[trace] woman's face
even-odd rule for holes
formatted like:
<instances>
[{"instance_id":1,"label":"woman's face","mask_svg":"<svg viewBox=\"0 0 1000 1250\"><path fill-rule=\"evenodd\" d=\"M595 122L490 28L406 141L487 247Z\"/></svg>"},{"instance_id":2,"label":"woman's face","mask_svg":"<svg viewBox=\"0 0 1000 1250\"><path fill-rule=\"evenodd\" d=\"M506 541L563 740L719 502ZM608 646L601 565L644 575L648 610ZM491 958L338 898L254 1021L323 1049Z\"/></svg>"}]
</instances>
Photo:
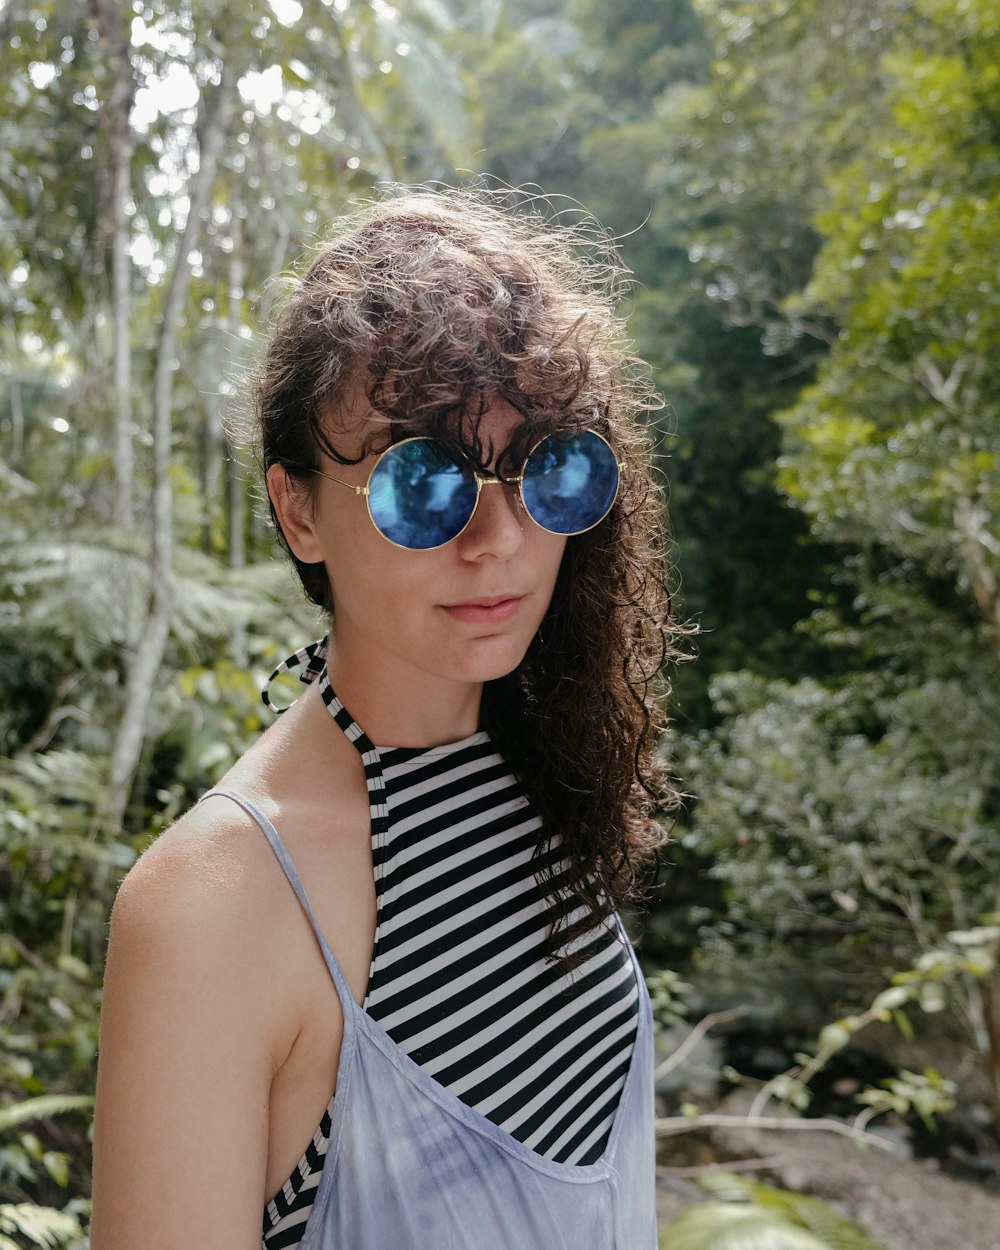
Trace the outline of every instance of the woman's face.
<instances>
[{"instance_id":1,"label":"woman's face","mask_svg":"<svg viewBox=\"0 0 1000 1250\"><path fill-rule=\"evenodd\" d=\"M515 487L488 485L481 490L475 514L462 533L442 547L426 551L411 551L394 546L373 527L364 498L325 478L319 478L310 500L283 491L273 468L268 478L285 535L300 560L324 563L331 583L334 606L334 643L339 666L376 666L396 668L402 680L417 673L451 682L476 684L505 675L518 666L549 605L567 539L541 529L524 514ZM480 440L496 463L522 419L505 401L496 400L479 420ZM351 484L364 485L376 457L371 456L353 466L326 460L322 469ZM363 420L353 420L333 441L347 455L359 454L365 432Z\"/></svg>"}]
</instances>

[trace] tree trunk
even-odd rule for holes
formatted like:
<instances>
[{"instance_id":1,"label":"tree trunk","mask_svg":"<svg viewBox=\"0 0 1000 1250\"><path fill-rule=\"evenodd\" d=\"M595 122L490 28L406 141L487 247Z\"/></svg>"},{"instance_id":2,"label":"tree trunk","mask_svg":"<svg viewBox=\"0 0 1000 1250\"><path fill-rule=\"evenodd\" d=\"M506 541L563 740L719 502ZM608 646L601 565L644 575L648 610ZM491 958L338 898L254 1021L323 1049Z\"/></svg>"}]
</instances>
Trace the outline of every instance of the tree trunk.
<instances>
[{"instance_id":1,"label":"tree trunk","mask_svg":"<svg viewBox=\"0 0 1000 1250\"><path fill-rule=\"evenodd\" d=\"M230 438L225 459L226 471L229 549L228 554L229 566L233 569L242 569L246 563L245 521L246 505L246 494L238 443ZM242 229L238 206L233 206L231 228L232 249L229 257L227 315L225 326L227 342L234 345L243 342L239 337L240 315L244 297L245 270ZM238 667L246 665L246 623L240 619L232 628L230 643L231 658ZM220 428L224 430L224 414L219 413ZM237 363L242 367L241 358Z\"/></svg>"},{"instance_id":2,"label":"tree trunk","mask_svg":"<svg viewBox=\"0 0 1000 1250\"><path fill-rule=\"evenodd\" d=\"M133 490L134 474L130 327L131 319L131 262L129 253L130 231L127 209L130 186L132 143L128 117L132 93L127 86L120 92L117 85L113 97L120 96L118 106L122 113L114 118L111 153L112 169L113 287L115 430L114 443L115 493L114 523L121 528L130 529L133 524Z\"/></svg>"},{"instance_id":3,"label":"tree trunk","mask_svg":"<svg viewBox=\"0 0 1000 1250\"><path fill-rule=\"evenodd\" d=\"M108 43L113 83L104 113L108 142L110 170L110 215L112 231L112 297L114 424L113 453L115 484L113 519L116 526L130 530L134 520L134 471L130 329L131 321L131 292L130 227L128 209L131 187L131 165L134 145L130 122L130 113L135 91L126 21L120 6L107 0L97 0L93 7L102 37Z\"/></svg>"},{"instance_id":4,"label":"tree trunk","mask_svg":"<svg viewBox=\"0 0 1000 1250\"><path fill-rule=\"evenodd\" d=\"M153 386L153 523L150 602L141 639L128 667L124 711L113 745L106 802L101 818L105 832L113 837L122 827L130 789L144 743L147 715L167 642L173 606L173 516L169 474L172 434L172 382L175 369L178 331L189 286L191 265L189 257L201 228L201 213L208 200L225 131L228 108L229 77L223 64L218 85L202 94L202 115L197 131L201 137L198 169L189 182L189 211L164 303Z\"/></svg>"},{"instance_id":5,"label":"tree trunk","mask_svg":"<svg viewBox=\"0 0 1000 1250\"><path fill-rule=\"evenodd\" d=\"M201 546L204 552L211 554L213 550L213 534L219 508L220 481L223 474L223 453L222 434L219 428L218 415L212 404L207 402L198 405L197 415L198 423L198 441L200 464L200 487L202 499L203 516Z\"/></svg>"},{"instance_id":6,"label":"tree trunk","mask_svg":"<svg viewBox=\"0 0 1000 1250\"><path fill-rule=\"evenodd\" d=\"M14 373L11 378L11 389L10 394L12 425L12 443L10 461L11 467L16 470L20 470L23 455L25 426L20 375Z\"/></svg>"},{"instance_id":7,"label":"tree trunk","mask_svg":"<svg viewBox=\"0 0 1000 1250\"><path fill-rule=\"evenodd\" d=\"M990 1087L996 1125L1000 1126L1000 976L985 976L978 984L988 1045L986 1052L987 1075Z\"/></svg>"}]
</instances>

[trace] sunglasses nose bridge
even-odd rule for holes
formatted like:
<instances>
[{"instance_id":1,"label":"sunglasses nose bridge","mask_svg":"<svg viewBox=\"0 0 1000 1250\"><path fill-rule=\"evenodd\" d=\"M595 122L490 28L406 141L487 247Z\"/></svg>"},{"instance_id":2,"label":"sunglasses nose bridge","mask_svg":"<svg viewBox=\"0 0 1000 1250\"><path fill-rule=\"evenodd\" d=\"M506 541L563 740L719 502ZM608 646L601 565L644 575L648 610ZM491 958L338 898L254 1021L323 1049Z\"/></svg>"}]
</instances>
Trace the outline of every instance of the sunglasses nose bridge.
<instances>
[{"instance_id":1,"label":"sunglasses nose bridge","mask_svg":"<svg viewBox=\"0 0 1000 1250\"><path fill-rule=\"evenodd\" d=\"M519 511L525 511L523 498L521 489L523 480L523 476L508 478L501 478L493 474L474 473L477 485L476 508L478 506L482 488L486 486L497 486L513 488L514 497Z\"/></svg>"},{"instance_id":2,"label":"sunglasses nose bridge","mask_svg":"<svg viewBox=\"0 0 1000 1250\"><path fill-rule=\"evenodd\" d=\"M512 517L517 519L518 515L526 512L520 489L521 477L505 479L492 474L476 470L472 475L476 483L477 489L475 501L467 522L462 532L465 533L476 521L480 515L480 505L483 488L487 486L497 486L514 488L513 499L510 504Z\"/></svg>"}]
</instances>

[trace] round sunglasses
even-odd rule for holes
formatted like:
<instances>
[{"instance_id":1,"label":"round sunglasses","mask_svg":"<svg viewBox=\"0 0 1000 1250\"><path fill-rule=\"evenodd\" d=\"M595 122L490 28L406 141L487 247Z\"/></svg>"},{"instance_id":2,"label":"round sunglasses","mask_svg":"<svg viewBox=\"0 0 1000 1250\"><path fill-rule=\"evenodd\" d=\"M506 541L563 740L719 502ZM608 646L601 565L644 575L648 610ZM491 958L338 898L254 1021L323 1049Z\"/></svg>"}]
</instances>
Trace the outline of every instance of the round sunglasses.
<instances>
[{"instance_id":1,"label":"round sunglasses","mask_svg":"<svg viewBox=\"0 0 1000 1250\"><path fill-rule=\"evenodd\" d=\"M458 463L438 441L425 437L413 437L393 444L378 456L364 485L355 485L316 469L318 475L345 486L366 499L369 515L378 532L394 545L410 550L432 550L459 536L472 520L483 485L516 484L523 510L540 527L557 535L574 536L593 528L609 513L618 495L621 468L609 443L594 431L552 434L542 439L528 455L519 476L507 480L480 473Z\"/></svg>"}]
</instances>

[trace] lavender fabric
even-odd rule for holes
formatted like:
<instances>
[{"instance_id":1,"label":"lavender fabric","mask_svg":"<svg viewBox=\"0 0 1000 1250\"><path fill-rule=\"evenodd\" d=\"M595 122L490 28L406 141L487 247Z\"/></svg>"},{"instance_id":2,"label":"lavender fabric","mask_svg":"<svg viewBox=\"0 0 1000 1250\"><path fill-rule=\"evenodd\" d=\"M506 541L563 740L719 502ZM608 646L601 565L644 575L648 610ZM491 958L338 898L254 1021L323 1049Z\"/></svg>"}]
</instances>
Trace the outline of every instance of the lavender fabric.
<instances>
[{"instance_id":1,"label":"lavender fabric","mask_svg":"<svg viewBox=\"0 0 1000 1250\"><path fill-rule=\"evenodd\" d=\"M216 791L236 801L260 826L308 918L343 1008L344 1025L328 1154L300 1250L656 1250L652 1054L652 1024L648 996L632 952L641 995L639 1024L629 1071L605 1154L596 1164L564 1165L542 1157L469 1107L421 1069L355 1001L341 969L319 927L296 870L273 824L245 798L229 791Z\"/></svg>"}]
</instances>

